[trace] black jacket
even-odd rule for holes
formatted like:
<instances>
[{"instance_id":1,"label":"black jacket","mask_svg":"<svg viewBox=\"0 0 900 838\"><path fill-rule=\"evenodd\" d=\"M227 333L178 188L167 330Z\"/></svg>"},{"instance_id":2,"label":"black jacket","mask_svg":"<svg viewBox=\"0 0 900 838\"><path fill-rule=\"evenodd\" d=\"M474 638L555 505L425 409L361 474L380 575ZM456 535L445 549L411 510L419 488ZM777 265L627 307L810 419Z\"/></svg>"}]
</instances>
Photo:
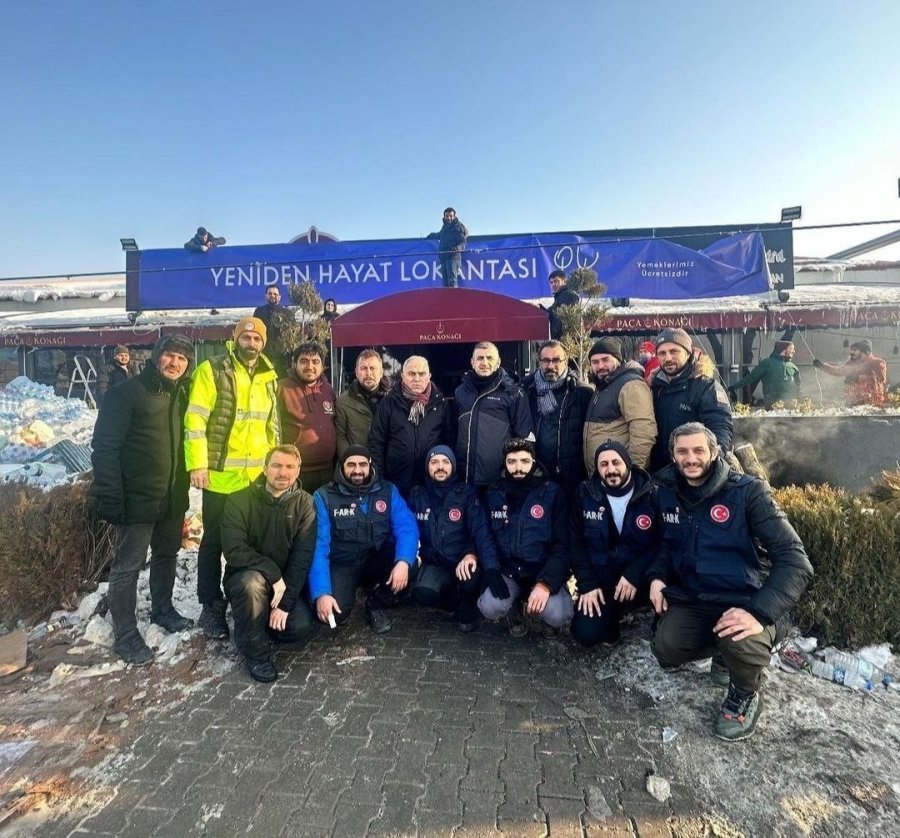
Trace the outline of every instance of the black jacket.
<instances>
[{"instance_id":1,"label":"black jacket","mask_svg":"<svg viewBox=\"0 0 900 838\"><path fill-rule=\"evenodd\" d=\"M773 498L769 486L757 478L732 471L720 456L705 483L697 489L689 489L673 463L655 476L659 513L662 523L661 548L647 575L648 580L659 579L667 583L664 594L669 602L700 600L746 609L764 625L774 624L795 605L814 573L802 543L785 515ZM755 542L765 552L765 564L758 553Z\"/></svg>"},{"instance_id":2,"label":"black jacket","mask_svg":"<svg viewBox=\"0 0 900 838\"><path fill-rule=\"evenodd\" d=\"M548 315L550 323L550 335L552 339L559 340L563 333L563 325L558 316L558 309L563 306L580 305L580 297L576 292L564 286L554 293L554 301L548 310Z\"/></svg>"},{"instance_id":3,"label":"black jacket","mask_svg":"<svg viewBox=\"0 0 900 838\"><path fill-rule=\"evenodd\" d=\"M213 249L214 247L224 245L227 240L223 237L214 237L210 232L206 242L201 241L199 234L195 234L189 241L184 244L184 248L192 252L206 252L202 249L204 245L209 249Z\"/></svg>"},{"instance_id":4,"label":"black jacket","mask_svg":"<svg viewBox=\"0 0 900 838\"><path fill-rule=\"evenodd\" d=\"M536 440L537 458L546 468L551 478L565 488L568 496L586 476L583 453L583 428L588 406L593 395L592 389L580 382L572 372L568 370L564 387L553 392L560 407L557 413L542 417L538 410L537 391L534 374L528 375L523 385L527 398ZM548 436L544 432L546 423L553 423L551 437L555 437L555 443L551 446L547 445Z\"/></svg>"},{"instance_id":5,"label":"black jacket","mask_svg":"<svg viewBox=\"0 0 900 838\"><path fill-rule=\"evenodd\" d=\"M110 389L102 402L95 425L92 443L93 484L91 492L101 518L113 524L149 523L184 514L188 507L188 479L184 461L184 416L187 406L187 373L176 384L162 377L154 363L148 363L140 374Z\"/></svg>"},{"instance_id":6,"label":"black jacket","mask_svg":"<svg viewBox=\"0 0 900 838\"><path fill-rule=\"evenodd\" d=\"M135 375L135 368L130 364L124 367L114 361L110 361L100 367L97 376L97 400L98 406L102 399L110 388L131 378Z\"/></svg>"},{"instance_id":7,"label":"black jacket","mask_svg":"<svg viewBox=\"0 0 900 838\"><path fill-rule=\"evenodd\" d=\"M614 588L623 575L635 588L644 584L646 569L657 552L661 531L655 499L655 488L645 470L633 467L634 490L626 508L621 534L616 526L603 482L597 474L580 485L571 512L571 560L581 594L597 588Z\"/></svg>"},{"instance_id":8,"label":"black jacket","mask_svg":"<svg viewBox=\"0 0 900 838\"><path fill-rule=\"evenodd\" d=\"M438 234L439 244L439 250L442 252L460 252L464 250L466 245L468 232L464 224L456 217L451 223L444 222L441 229Z\"/></svg>"},{"instance_id":9,"label":"black jacket","mask_svg":"<svg viewBox=\"0 0 900 838\"><path fill-rule=\"evenodd\" d=\"M224 581L236 572L254 570L262 574L270 585L283 578L286 588L279 608L289 612L294 606L305 584L312 558L316 540L316 518L312 497L297 484L276 499L267 491L265 474L261 474L250 486L227 496L221 524L221 540L226 562L224 573Z\"/></svg>"},{"instance_id":10,"label":"black jacket","mask_svg":"<svg viewBox=\"0 0 900 838\"><path fill-rule=\"evenodd\" d=\"M436 385L432 383L431 395L419 424L415 425L408 420L411 404L402 394L402 385L399 381L380 402L375 412L369 434L368 445L378 473L396 486L405 499L414 485L421 485L426 479L425 460L428 450L436 445L451 443L452 408Z\"/></svg>"},{"instance_id":11,"label":"black jacket","mask_svg":"<svg viewBox=\"0 0 900 838\"><path fill-rule=\"evenodd\" d=\"M685 367L670 380L660 368L651 379L654 409L658 432L650 461L650 473L657 471L671 462L668 445L671 432L680 425L692 421L702 422L715 436L723 452L732 450L733 430L733 417L730 403L726 392L712 377L712 363L704 358L701 365L690 359Z\"/></svg>"}]
</instances>

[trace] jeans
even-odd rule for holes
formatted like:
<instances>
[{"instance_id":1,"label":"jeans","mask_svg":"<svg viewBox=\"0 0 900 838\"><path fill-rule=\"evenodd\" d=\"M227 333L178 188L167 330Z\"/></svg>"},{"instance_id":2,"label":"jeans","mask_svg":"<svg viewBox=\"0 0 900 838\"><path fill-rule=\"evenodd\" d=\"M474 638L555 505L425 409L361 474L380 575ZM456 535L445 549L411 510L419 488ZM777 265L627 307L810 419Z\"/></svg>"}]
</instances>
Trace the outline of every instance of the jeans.
<instances>
[{"instance_id":1,"label":"jeans","mask_svg":"<svg viewBox=\"0 0 900 838\"><path fill-rule=\"evenodd\" d=\"M461 604L474 606L481 590L482 569L478 564L471 579L463 581L457 579L454 568L429 563L421 566L414 585L411 586L411 597L416 604L427 607L435 607L453 611Z\"/></svg>"},{"instance_id":2,"label":"jeans","mask_svg":"<svg viewBox=\"0 0 900 838\"><path fill-rule=\"evenodd\" d=\"M227 595L231 605L234 622L235 645L248 661L258 662L270 659L270 639L285 643L299 643L305 641L313 632L315 626L312 611L306 598L301 594L289 613L284 631L276 631L268 627L272 589L262 574L254 570L247 570L230 575L227 584Z\"/></svg>"},{"instance_id":3,"label":"jeans","mask_svg":"<svg viewBox=\"0 0 900 838\"><path fill-rule=\"evenodd\" d=\"M151 550L150 573L150 589L153 615L162 614L172 608L171 598L175 577L177 555L181 547L182 537L183 515L152 523L117 525L115 553L110 571L108 594L108 604L116 638L119 639L136 629L136 593L138 576L146 561L148 546Z\"/></svg>"},{"instance_id":4,"label":"jeans","mask_svg":"<svg viewBox=\"0 0 900 838\"><path fill-rule=\"evenodd\" d=\"M482 615L489 620L496 620L507 615L519 599L524 587L529 593L536 580L522 580L516 581L504 574L504 579L509 589L510 596L504 599L497 599L488 588L484 590L477 602L478 608ZM572 599L567 588L564 584L557 593L550 596L543 611L539 616L542 621L553 628L560 628L572 619L574 609Z\"/></svg>"},{"instance_id":5,"label":"jeans","mask_svg":"<svg viewBox=\"0 0 900 838\"><path fill-rule=\"evenodd\" d=\"M202 499L203 533L198 550L197 595L201 605L207 605L224 599L221 585L222 563L221 523L225 505L228 495L203 489Z\"/></svg>"}]
</instances>

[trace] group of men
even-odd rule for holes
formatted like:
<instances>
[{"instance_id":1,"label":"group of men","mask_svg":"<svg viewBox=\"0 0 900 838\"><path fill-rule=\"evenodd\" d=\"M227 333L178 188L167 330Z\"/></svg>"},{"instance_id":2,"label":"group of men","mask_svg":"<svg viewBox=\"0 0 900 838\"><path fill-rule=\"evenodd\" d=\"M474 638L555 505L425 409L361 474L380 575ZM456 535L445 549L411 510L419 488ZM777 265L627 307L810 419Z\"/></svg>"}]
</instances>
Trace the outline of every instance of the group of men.
<instances>
[{"instance_id":1,"label":"group of men","mask_svg":"<svg viewBox=\"0 0 900 838\"><path fill-rule=\"evenodd\" d=\"M255 316L239 320L223 354L200 363L189 376L193 344L180 335L162 337L142 372L109 389L98 416L94 440L94 492L100 516L116 525L116 552L110 576L109 603L118 655L136 665L153 660L134 618L137 577L150 547L151 620L170 632L193 625L171 603L188 486L202 490L204 530L198 553L199 624L209 638L228 638L227 606L231 605L235 642L254 680L277 679L271 643L302 644L318 626L336 627L350 617L359 589L365 589L365 617L374 633L391 631L390 609L403 600L453 611L460 632L475 631L482 618L505 621L512 636L524 636L535 621L550 635L570 622L573 638L587 646L618 641L623 611L649 601L658 615L652 648L665 667L718 652L713 671L729 685L715 731L727 740L750 736L759 715L759 679L782 623L813 572L800 542L763 482L733 471L723 459L733 435L728 399L693 353L683 330L665 330L653 343L660 367L648 385L639 364L625 360L619 339L603 336L590 351L593 388L580 382L558 340L540 345L535 372L519 386L502 367L496 345L479 342L452 402L439 391L424 356L407 357L396 383L386 381L379 353L366 349L357 357L354 381L337 397L326 379L322 347L307 342L294 349L290 373L280 380L266 354L267 325ZM763 547L771 569L766 577L754 542Z\"/></svg>"}]
</instances>

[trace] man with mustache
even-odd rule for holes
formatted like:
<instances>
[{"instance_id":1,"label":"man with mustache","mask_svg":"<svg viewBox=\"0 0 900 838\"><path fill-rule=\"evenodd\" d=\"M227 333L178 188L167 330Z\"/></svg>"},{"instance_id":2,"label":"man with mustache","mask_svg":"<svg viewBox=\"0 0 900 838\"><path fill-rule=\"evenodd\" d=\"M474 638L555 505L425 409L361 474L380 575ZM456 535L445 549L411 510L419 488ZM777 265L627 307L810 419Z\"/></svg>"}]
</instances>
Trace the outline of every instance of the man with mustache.
<instances>
[{"instance_id":1,"label":"man with mustache","mask_svg":"<svg viewBox=\"0 0 900 838\"><path fill-rule=\"evenodd\" d=\"M358 355L355 366L355 378L341 395L336 399L335 414L335 425L337 448L337 455L339 459L351 445L367 445L371 424L379 403L389 391L391 382L385 377L383 362L380 354L375 349L364 349Z\"/></svg>"}]
</instances>

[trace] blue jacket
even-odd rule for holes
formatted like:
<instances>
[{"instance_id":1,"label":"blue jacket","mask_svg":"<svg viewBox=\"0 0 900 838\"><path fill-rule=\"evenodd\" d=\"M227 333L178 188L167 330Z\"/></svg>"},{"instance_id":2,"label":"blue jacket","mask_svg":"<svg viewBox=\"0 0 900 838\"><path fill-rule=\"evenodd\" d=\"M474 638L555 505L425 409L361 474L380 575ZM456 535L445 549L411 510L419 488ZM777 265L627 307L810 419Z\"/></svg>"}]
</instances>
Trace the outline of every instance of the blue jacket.
<instances>
[{"instance_id":1,"label":"blue jacket","mask_svg":"<svg viewBox=\"0 0 900 838\"><path fill-rule=\"evenodd\" d=\"M659 579L666 582L665 597L670 602L699 600L747 609L764 625L774 624L796 604L814 573L802 543L783 512L776 503L767 484L757 478L735 472L719 456L705 484L696 489L688 487L673 464L655 476L658 508L663 530L660 550L647 575L648 580ZM756 541L765 553L765 565L756 549Z\"/></svg>"},{"instance_id":2,"label":"blue jacket","mask_svg":"<svg viewBox=\"0 0 900 838\"><path fill-rule=\"evenodd\" d=\"M313 498L316 512L316 545L309 574L309 587L312 600L331 593L330 563L356 564L364 562L370 551L378 549L390 540L394 542L396 560L406 562L411 566L415 563L418 545L418 530L415 519L396 487L387 481L379 480L373 466L371 478L368 483L360 487L353 486L344 479L337 466L335 479L316 491Z\"/></svg>"},{"instance_id":3,"label":"blue jacket","mask_svg":"<svg viewBox=\"0 0 900 838\"><path fill-rule=\"evenodd\" d=\"M571 559L580 594L598 588L614 588L623 575L636 588L644 583L646 569L658 550L661 528L655 501L655 488L645 470L634 467L632 471L634 490L626 508L621 534L616 527L606 492L600 477L596 475L580 484L571 513Z\"/></svg>"},{"instance_id":4,"label":"blue jacket","mask_svg":"<svg viewBox=\"0 0 900 838\"><path fill-rule=\"evenodd\" d=\"M474 553L482 565L498 566L497 551L484 509L478 497L476 489L453 478L450 487L444 487L429 478L425 485L413 487L409 501L410 507L418 523L420 543L419 553L423 564L433 564L454 568L466 553Z\"/></svg>"}]
</instances>

